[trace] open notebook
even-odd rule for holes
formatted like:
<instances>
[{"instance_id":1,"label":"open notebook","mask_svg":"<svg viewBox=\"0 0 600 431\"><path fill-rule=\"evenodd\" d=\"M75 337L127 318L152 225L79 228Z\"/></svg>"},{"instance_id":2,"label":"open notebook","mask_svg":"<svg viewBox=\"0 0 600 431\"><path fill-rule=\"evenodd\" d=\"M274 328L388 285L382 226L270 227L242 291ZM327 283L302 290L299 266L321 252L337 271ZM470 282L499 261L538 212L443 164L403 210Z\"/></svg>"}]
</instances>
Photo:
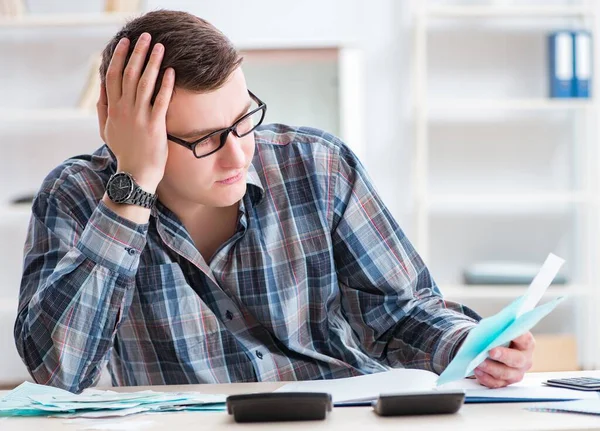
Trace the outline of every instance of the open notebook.
<instances>
[{"instance_id":1,"label":"open notebook","mask_svg":"<svg viewBox=\"0 0 600 431\"><path fill-rule=\"evenodd\" d=\"M463 379L440 386L436 386L437 375L429 371L410 369L395 369L390 371L357 377L329 380L307 381L289 383L277 390L277 392L322 392L331 393L335 406L352 405L368 405L382 394L388 394L419 391L434 391L438 389L465 389L467 403L483 403L561 401L589 399L599 399L597 393L546 386L542 384L542 379L533 374L527 376L522 382L501 389L490 389L482 386L473 379Z\"/></svg>"}]
</instances>

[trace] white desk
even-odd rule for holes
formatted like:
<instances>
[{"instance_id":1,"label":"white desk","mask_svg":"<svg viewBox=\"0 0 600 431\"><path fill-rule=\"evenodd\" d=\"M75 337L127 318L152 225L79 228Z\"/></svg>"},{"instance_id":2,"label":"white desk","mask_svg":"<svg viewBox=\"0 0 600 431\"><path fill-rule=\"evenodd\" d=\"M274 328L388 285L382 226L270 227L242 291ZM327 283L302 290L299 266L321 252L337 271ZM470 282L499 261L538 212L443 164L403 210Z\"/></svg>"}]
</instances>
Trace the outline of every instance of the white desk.
<instances>
[{"instance_id":1,"label":"white desk","mask_svg":"<svg viewBox=\"0 0 600 431\"><path fill-rule=\"evenodd\" d=\"M238 424L225 412L180 412L156 414L140 414L119 419L120 423L131 423L131 430L168 430L172 431L199 430L217 430L235 428L250 430L298 430L302 429L343 431L350 430L459 430L463 431L520 430L600 430L600 416L565 413L530 412L523 407L531 404L515 403L505 404L465 404L457 414L447 415L403 417L378 417L370 407L354 407L334 408L325 421ZM72 422L66 419L46 418L0 418L0 431L36 431L77 430L93 424L99 424L98 420L91 420ZM281 386L283 383L252 383L246 384L167 386L109 388L123 392L149 389L160 391L195 391L207 393L235 394L252 392L271 391ZM600 376L600 371L591 372L549 373L529 375L534 378L545 377L588 375ZM134 423L139 423L140 427L136 428Z\"/></svg>"}]
</instances>

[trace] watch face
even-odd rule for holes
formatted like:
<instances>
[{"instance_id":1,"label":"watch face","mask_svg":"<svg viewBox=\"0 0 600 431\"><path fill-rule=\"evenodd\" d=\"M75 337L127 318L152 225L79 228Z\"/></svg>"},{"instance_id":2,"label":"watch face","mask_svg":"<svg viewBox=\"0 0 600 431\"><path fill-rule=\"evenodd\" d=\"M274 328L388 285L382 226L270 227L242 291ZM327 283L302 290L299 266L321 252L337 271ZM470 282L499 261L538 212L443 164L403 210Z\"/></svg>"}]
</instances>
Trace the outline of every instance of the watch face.
<instances>
[{"instance_id":1,"label":"watch face","mask_svg":"<svg viewBox=\"0 0 600 431\"><path fill-rule=\"evenodd\" d=\"M109 197L113 202L120 203L124 202L130 196L133 191L134 185L132 178L128 175L124 173L119 173L114 175L111 179L108 184L107 192Z\"/></svg>"}]
</instances>

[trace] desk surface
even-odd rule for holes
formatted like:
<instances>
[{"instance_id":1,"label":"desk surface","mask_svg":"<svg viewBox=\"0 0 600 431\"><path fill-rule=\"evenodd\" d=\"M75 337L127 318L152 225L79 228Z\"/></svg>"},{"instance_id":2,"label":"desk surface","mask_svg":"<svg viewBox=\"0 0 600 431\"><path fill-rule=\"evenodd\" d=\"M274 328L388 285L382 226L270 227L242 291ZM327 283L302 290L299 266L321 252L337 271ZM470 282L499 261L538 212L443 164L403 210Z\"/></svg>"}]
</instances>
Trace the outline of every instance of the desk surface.
<instances>
[{"instance_id":1,"label":"desk surface","mask_svg":"<svg viewBox=\"0 0 600 431\"><path fill-rule=\"evenodd\" d=\"M0 418L0 431L43 431L88 429L169 430L183 431L188 430L216 430L234 428L250 430L293 430L300 429L345 431L357 429L380 430L425 430L458 429L462 431L501 430L600 430L600 416L566 413L532 412L524 409L529 403L508 403L504 404L465 404L457 414L445 415L383 418L376 415L370 407L356 407L334 408L325 421L260 423L254 424L236 424L226 412L179 412L155 414L140 414L118 419L98 420L81 419L73 420L53 418ZM151 389L157 391L196 391L206 393L232 394L273 391L284 383L246 383L241 384L134 387L109 388L113 390L123 392ZM585 371L587 372L548 373L529 375L535 379L561 376L591 375L600 377L600 371ZM5 392L0 391L0 397Z\"/></svg>"}]
</instances>

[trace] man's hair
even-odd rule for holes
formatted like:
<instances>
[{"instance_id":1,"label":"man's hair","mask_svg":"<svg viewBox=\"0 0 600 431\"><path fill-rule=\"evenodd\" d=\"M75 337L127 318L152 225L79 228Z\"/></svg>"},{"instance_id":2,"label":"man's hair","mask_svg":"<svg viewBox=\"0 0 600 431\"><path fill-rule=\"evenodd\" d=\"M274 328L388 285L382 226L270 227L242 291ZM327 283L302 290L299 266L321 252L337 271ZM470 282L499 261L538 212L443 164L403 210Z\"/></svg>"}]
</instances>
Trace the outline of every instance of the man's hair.
<instances>
[{"instance_id":1,"label":"man's hair","mask_svg":"<svg viewBox=\"0 0 600 431\"><path fill-rule=\"evenodd\" d=\"M149 12L128 22L112 39L104 49L99 72L102 83L105 83L106 75L112 56L120 39L126 37L131 41L125 65L127 64L139 37L142 33L147 32L151 35L151 44L143 66L142 73L146 66L153 46L158 42L164 45L164 54L152 99L153 103L159 89L166 69L172 67L175 71L175 86L184 89L196 92L209 92L220 88L235 69L241 64L242 60L237 50L225 35L208 22L187 12L166 10L159 10Z\"/></svg>"}]
</instances>

